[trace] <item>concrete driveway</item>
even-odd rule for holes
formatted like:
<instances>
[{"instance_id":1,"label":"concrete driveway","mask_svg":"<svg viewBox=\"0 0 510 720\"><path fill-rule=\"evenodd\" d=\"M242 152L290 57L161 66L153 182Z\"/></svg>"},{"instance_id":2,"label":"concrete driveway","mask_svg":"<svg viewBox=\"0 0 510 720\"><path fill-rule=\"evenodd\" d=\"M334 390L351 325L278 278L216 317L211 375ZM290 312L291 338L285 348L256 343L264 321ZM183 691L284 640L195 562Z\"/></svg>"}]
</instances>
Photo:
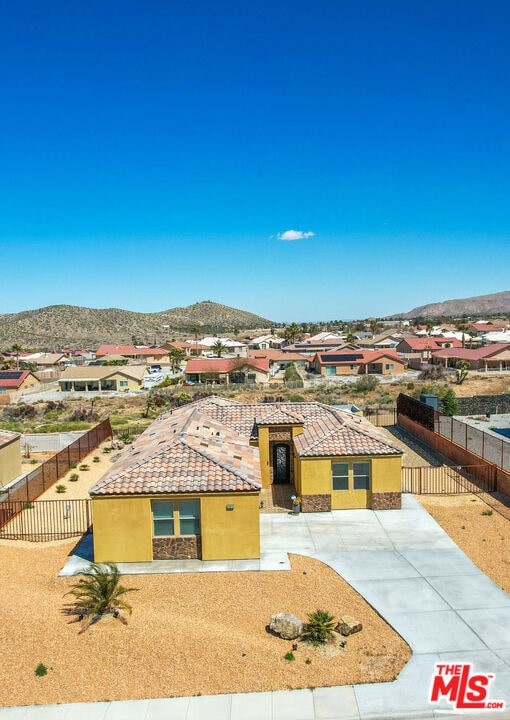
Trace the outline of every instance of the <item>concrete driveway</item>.
<instances>
[{"instance_id":1,"label":"concrete driveway","mask_svg":"<svg viewBox=\"0 0 510 720\"><path fill-rule=\"evenodd\" d=\"M311 556L326 563L346 579L408 642L414 654L395 682L303 690L230 695L25 708L0 709L0 720L66 719L133 720L279 720L340 720L459 717L468 718L495 717L508 720L510 711L475 710L471 713L453 710L449 702L429 703L429 694L436 663L452 664L471 663L475 672L493 674L494 678L489 688L489 701L501 700L510 706L510 597L489 580L463 553L413 497L405 495L402 511L384 511L356 510L302 515L270 514L261 516L262 556L268 563L288 552Z\"/></svg>"}]
</instances>

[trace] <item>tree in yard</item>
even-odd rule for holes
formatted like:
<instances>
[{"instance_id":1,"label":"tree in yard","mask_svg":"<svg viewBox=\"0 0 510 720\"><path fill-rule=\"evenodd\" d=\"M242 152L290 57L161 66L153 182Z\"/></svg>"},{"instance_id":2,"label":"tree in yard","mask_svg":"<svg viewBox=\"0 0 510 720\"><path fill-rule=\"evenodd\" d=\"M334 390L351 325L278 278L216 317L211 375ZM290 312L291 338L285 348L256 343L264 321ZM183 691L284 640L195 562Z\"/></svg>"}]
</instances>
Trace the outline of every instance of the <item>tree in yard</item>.
<instances>
[{"instance_id":1,"label":"tree in yard","mask_svg":"<svg viewBox=\"0 0 510 720\"><path fill-rule=\"evenodd\" d=\"M195 325L192 329L193 335L194 333L195 351L195 356L198 357L198 347L199 327Z\"/></svg>"},{"instance_id":2,"label":"tree in yard","mask_svg":"<svg viewBox=\"0 0 510 720\"><path fill-rule=\"evenodd\" d=\"M302 337L301 327L295 322L293 322L286 326L283 334L284 338L288 344L293 344Z\"/></svg>"},{"instance_id":3,"label":"tree in yard","mask_svg":"<svg viewBox=\"0 0 510 720\"><path fill-rule=\"evenodd\" d=\"M464 382L468 374L469 364L466 360L459 360L456 364L456 383L460 385Z\"/></svg>"},{"instance_id":4,"label":"tree in yard","mask_svg":"<svg viewBox=\"0 0 510 720\"><path fill-rule=\"evenodd\" d=\"M218 339L211 347L212 352L219 358L220 358L223 352L227 351L227 346L222 342L220 338L218 338Z\"/></svg>"},{"instance_id":5,"label":"tree in yard","mask_svg":"<svg viewBox=\"0 0 510 720\"><path fill-rule=\"evenodd\" d=\"M458 410L458 402L455 393L453 389L449 388L444 393L440 399L441 410L445 415L452 416L456 414Z\"/></svg>"},{"instance_id":6,"label":"tree in yard","mask_svg":"<svg viewBox=\"0 0 510 720\"><path fill-rule=\"evenodd\" d=\"M170 349L169 355L170 363L171 361L172 371L175 373L180 366L183 360L185 359L186 355L185 351L177 347Z\"/></svg>"},{"instance_id":7,"label":"tree in yard","mask_svg":"<svg viewBox=\"0 0 510 720\"><path fill-rule=\"evenodd\" d=\"M377 333L377 331L381 328L381 324L379 323L378 319L374 318L369 320L369 325L372 335L373 338Z\"/></svg>"},{"instance_id":8,"label":"tree in yard","mask_svg":"<svg viewBox=\"0 0 510 720\"><path fill-rule=\"evenodd\" d=\"M466 333L468 329L468 325L464 323L461 323L456 325L456 329L460 332L462 332L462 346L464 349L466 340L465 333Z\"/></svg>"},{"instance_id":9,"label":"tree in yard","mask_svg":"<svg viewBox=\"0 0 510 720\"><path fill-rule=\"evenodd\" d=\"M120 584L121 575L116 563L101 564L92 562L87 569L78 574L82 576L65 595L72 595L75 599L74 604L66 609L67 614L78 616L78 620L87 619L86 626L79 632L84 632L89 626L108 614L120 619L123 623L127 622L119 614L123 610L131 614L133 608L122 598L126 593L136 591L136 588L126 588Z\"/></svg>"},{"instance_id":10,"label":"tree in yard","mask_svg":"<svg viewBox=\"0 0 510 720\"><path fill-rule=\"evenodd\" d=\"M19 356L22 351L23 353L23 349L21 345L16 343L17 344L13 344L11 348L11 352L15 353L16 361L16 368L19 369Z\"/></svg>"}]
</instances>

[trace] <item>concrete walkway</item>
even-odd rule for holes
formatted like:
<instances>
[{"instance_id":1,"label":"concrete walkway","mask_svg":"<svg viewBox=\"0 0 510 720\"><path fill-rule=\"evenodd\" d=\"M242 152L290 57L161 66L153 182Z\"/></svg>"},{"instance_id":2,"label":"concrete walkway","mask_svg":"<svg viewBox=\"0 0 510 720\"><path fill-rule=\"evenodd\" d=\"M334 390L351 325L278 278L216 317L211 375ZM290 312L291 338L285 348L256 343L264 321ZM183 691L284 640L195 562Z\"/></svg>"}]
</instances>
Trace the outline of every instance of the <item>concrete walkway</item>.
<instances>
[{"instance_id":1,"label":"concrete walkway","mask_svg":"<svg viewBox=\"0 0 510 720\"><path fill-rule=\"evenodd\" d=\"M510 719L510 597L489 580L460 550L412 496L405 495L402 512L358 510L296 516L281 514L261 516L263 557L280 557L287 552L307 555L325 562L345 578L408 642L414 653L395 682L303 690L261 693L0 709L0 720L151 720L353 720L461 717ZM495 674L487 699L504 701L509 708L502 711L454 711L446 701L431 705L428 698L436 662L450 663L472 662L475 671Z\"/></svg>"}]
</instances>

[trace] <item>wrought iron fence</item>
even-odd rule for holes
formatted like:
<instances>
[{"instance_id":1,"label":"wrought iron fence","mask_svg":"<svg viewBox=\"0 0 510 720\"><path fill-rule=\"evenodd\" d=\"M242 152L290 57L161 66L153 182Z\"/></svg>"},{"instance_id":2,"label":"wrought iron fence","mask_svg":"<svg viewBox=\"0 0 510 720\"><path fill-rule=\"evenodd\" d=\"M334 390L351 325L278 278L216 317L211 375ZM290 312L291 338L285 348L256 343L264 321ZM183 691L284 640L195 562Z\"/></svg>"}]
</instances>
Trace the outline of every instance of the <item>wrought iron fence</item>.
<instances>
[{"instance_id":1,"label":"wrought iron fence","mask_svg":"<svg viewBox=\"0 0 510 720\"><path fill-rule=\"evenodd\" d=\"M63 539L84 534L89 530L91 523L91 501L86 499L79 500L38 500L33 502L16 500L12 501L6 501L0 504L0 538L5 539L27 540L37 542Z\"/></svg>"},{"instance_id":2,"label":"wrought iron fence","mask_svg":"<svg viewBox=\"0 0 510 720\"><path fill-rule=\"evenodd\" d=\"M450 494L494 492L496 488L496 468L486 465L456 466L440 465L442 466L402 467L402 491L415 494Z\"/></svg>"},{"instance_id":3,"label":"wrought iron fence","mask_svg":"<svg viewBox=\"0 0 510 720\"><path fill-rule=\"evenodd\" d=\"M374 426L383 427L395 425L397 421L397 411L396 407L392 408L381 408L366 408L363 412L364 417L370 421Z\"/></svg>"}]
</instances>

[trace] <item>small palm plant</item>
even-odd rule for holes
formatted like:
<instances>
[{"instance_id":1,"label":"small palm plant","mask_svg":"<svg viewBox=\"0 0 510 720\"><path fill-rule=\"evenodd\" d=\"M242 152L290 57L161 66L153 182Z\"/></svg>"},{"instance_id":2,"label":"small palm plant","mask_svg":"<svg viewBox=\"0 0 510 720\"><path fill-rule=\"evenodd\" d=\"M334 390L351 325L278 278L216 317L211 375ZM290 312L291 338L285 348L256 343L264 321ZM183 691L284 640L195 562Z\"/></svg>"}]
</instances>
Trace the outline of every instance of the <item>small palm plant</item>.
<instances>
[{"instance_id":1,"label":"small palm plant","mask_svg":"<svg viewBox=\"0 0 510 720\"><path fill-rule=\"evenodd\" d=\"M303 640L313 645L320 645L326 643L332 636L333 631L336 622L334 617L326 611L318 609L308 615L308 622L304 626L302 637Z\"/></svg>"},{"instance_id":2,"label":"small palm plant","mask_svg":"<svg viewBox=\"0 0 510 720\"><path fill-rule=\"evenodd\" d=\"M65 595L72 595L76 598L71 608L67 610L68 614L77 615L79 620L86 618L87 623L80 633L107 614L119 619L125 624L125 619L121 617L120 611L123 610L131 614L133 608L122 598L126 593L136 591L136 588L127 588L119 584L121 573L115 563L91 563L88 569L78 573L82 576Z\"/></svg>"}]
</instances>

